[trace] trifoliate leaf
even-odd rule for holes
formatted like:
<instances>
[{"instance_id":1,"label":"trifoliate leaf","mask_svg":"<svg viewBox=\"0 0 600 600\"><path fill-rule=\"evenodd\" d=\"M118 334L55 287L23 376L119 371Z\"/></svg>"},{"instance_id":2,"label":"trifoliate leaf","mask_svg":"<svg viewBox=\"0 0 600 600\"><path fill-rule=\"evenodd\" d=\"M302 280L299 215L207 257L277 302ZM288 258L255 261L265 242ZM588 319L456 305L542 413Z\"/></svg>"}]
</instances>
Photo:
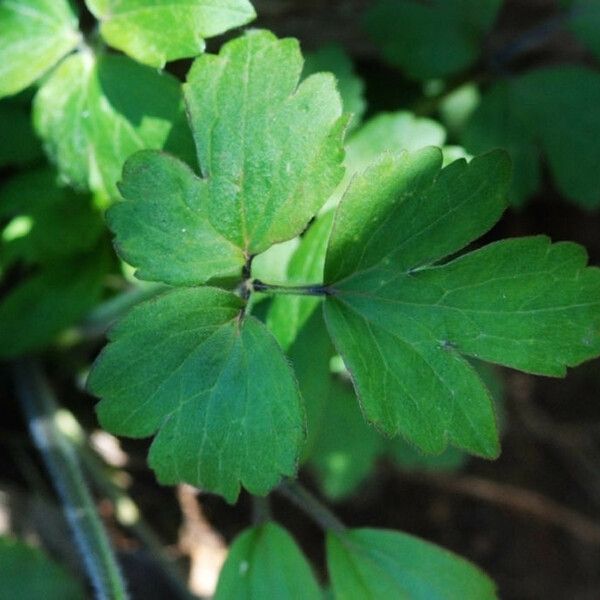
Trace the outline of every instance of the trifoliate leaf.
<instances>
[{"instance_id":1,"label":"trifoliate leaf","mask_svg":"<svg viewBox=\"0 0 600 600\"><path fill-rule=\"evenodd\" d=\"M327 243L333 223L334 211L329 211L318 218L302 238L298 247L291 258L287 271L286 285L300 285L321 284L323 280L323 272ZM295 295L280 295L273 299L267 317L267 325L277 339L284 350L288 349L293 342L296 336L318 306L320 302L319 297Z\"/></svg>"},{"instance_id":2,"label":"trifoliate leaf","mask_svg":"<svg viewBox=\"0 0 600 600\"><path fill-rule=\"evenodd\" d=\"M43 139L50 158L57 163L62 179L78 189L91 189L111 198L118 198L117 185L125 160L136 151L148 148L159 149L164 148L188 159L191 151L191 141L186 125L180 84L174 77L140 65L125 57L107 54L95 57L89 50L67 58L55 71L38 92L34 104L34 120L37 131Z\"/></svg>"},{"instance_id":3,"label":"trifoliate leaf","mask_svg":"<svg viewBox=\"0 0 600 600\"><path fill-rule=\"evenodd\" d=\"M600 103L600 75L591 70L579 67L553 67L533 71L517 78L495 84L483 97L482 102L467 126L462 139L467 150L476 154L500 146L511 153L515 167L515 173L511 199L516 204L520 204L538 189L540 181L540 154L547 158L552 176L559 191L567 198L585 207L591 208L600 205L600 175L596 158L600 150L600 117L596 108Z\"/></svg>"},{"instance_id":4,"label":"trifoliate leaf","mask_svg":"<svg viewBox=\"0 0 600 600\"><path fill-rule=\"evenodd\" d=\"M41 145L34 133L31 121L31 111L28 105L15 102L11 99L0 101L0 130L2 134L0 141L0 168L7 166L23 166L33 162L43 156Z\"/></svg>"},{"instance_id":5,"label":"trifoliate leaf","mask_svg":"<svg viewBox=\"0 0 600 600\"><path fill-rule=\"evenodd\" d=\"M366 110L366 101L364 97L364 83L355 73L351 59L339 45L328 45L306 56L306 61L304 67L303 76L307 77L313 74L324 71L331 72L335 75L342 100L344 111L353 115L349 127L353 129L359 125Z\"/></svg>"},{"instance_id":6,"label":"trifoliate leaf","mask_svg":"<svg viewBox=\"0 0 600 600\"><path fill-rule=\"evenodd\" d=\"M499 242L435 267L435 262L458 251L489 229L504 212L510 165L501 151L475 158L469 165L460 160L440 171L441 157L439 151L428 149L410 156L383 159L355 181L339 207L327 254L324 276L329 292L324 305L330 334L353 377L365 416L388 434L400 433L425 452L440 453L447 442L481 456L495 456L499 448L490 397L479 377L461 354L535 373L562 376L567 368L600 354L600 271L586 267L586 254L580 246L563 243L552 245L544 236Z\"/></svg>"},{"instance_id":7,"label":"trifoliate leaf","mask_svg":"<svg viewBox=\"0 0 600 600\"><path fill-rule=\"evenodd\" d=\"M76 16L69 0L1 0L0 5L0 97L14 94L28 87L59 61L64 56L78 45L81 39Z\"/></svg>"},{"instance_id":8,"label":"trifoliate leaf","mask_svg":"<svg viewBox=\"0 0 600 600\"><path fill-rule=\"evenodd\" d=\"M573 0L569 7L569 24L570 28L580 41L584 43L594 54L598 58L600 58L600 4L595 0Z\"/></svg>"},{"instance_id":9,"label":"trifoliate leaf","mask_svg":"<svg viewBox=\"0 0 600 600\"><path fill-rule=\"evenodd\" d=\"M266 494L283 475L293 476L304 436L304 414L294 376L275 340L262 324L253 317L240 318L244 303L234 294L212 288L183 288L174 290L137 306L109 333L110 343L101 354L89 378L89 389L102 399L97 408L101 425L112 433L134 437L156 436L150 449L149 463L163 483L186 482L222 495L231 502L237 498L241 484L253 494Z\"/></svg>"},{"instance_id":10,"label":"trifoliate leaf","mask_svg":"<svg viewBox=\"0 0 600 600\"><path fill-rule=\"evenodd\" d=\"M320 589L308 563L292 537L282 528L274 523L267 523L245 531L235 539L221 572L214 600L262 600L266 598L276 598L280 600L318 600L322 598Z\"/></svg>"},{"instance_id":11,"label":"trifoliate leaf","mask_svg":"<svg viewBox=\"0 0 600 600\"><path fill-rule=\"evenodd\" d=\"M311 218L322 206L343 176L342 137L347 120L340 117L342 109L334 78L329 74L315 74L298 85L303 63L297 41L292 39L279 40L267 31L254 31L225 45L218 56L206 54L196 59L184 88L201 169L209 188L209 212L214 228L249 255L258 254L276 243L290 239L302 232Z\"/></svg>"},{"instance_id":12,"label":"trifoliate leaf","mask_svg":"<svg viewBox=\"0 0 600 600\"><path fill-rule=\"evenodd\" d=\"M46 600L83 600L85 596L83 588L80 583L58 564L46 557L40 550L3 535L0 539L0 598L7 600L17 598L29 599L42 598Z\"/></svg>"},{"instance_id":13,"label":"trifoliate leaf","mask_svg":"<svg viewBox=\"0 0 600 600\"><path fill-rule=\"evenodd\" d=\"M399 67L409 76L418 80L449 76L472 65L480 55L485 35L492 26L502 2L498 0L429 0L425 2L410 0L380 0L367 12L366 25L371 36L380 47L384 57L392 64Z\"/></svg>"},{"instance_id":14,"label":"trifoliate leaf","mask_svg":"<svg viewBox=\"0 0 600 600\"><path fill-rule=\"evenodd\" d=\"M494 583L479 569L464 559L440 547L410 535L394 531L371 529L353 529L341 534L327 533L327 562L335 597L346 600L385 600L392 598L407 600L448 600L463 599L492 600L497 597Z\"/></svg>"},{"instance_id":15,"label":"trifoliate leaf","mask_svg":"<svg viewBox=\"0 0 600 600\"><path fill-rule=\"evenodd\" d=\"M140 62L156 67L162 68L167 61L196 56L205 50L205 38L214 37L232 28L242 26L255 18L254 8L247 0L156 0L86 0L86 4L100 22L100 33L108 44L124 52Z\"/></svg>"}]
</instances>

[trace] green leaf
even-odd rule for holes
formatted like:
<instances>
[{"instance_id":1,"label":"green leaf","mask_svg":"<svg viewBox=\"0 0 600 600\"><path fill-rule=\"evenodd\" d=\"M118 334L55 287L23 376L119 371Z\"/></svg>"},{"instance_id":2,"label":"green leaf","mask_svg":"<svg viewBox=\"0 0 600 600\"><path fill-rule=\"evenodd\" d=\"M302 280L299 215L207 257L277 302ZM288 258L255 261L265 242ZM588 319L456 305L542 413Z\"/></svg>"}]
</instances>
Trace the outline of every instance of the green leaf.
<instances>
[{"instance_id":1,"label":"green leaf","mask_svg":"<svg viewBox=\"0 0 600 600\"><path fill-rule=\"evenodd\" d=\"M418 80L446 77L471 66L479 57L485 35L492 26L501 5L501 0L430 0L426 2L413 0L380 0L367 13L365 22L368 32L381 49L384 57L392 64L399 67L409 76Z\"/></svg>"},{"instance_id":2,"label":"green leaf","mask_svg":"<svg viewBox=\"0 0 600 600\"><path fill-rule=\"evenodd\" d=\"M257 527L248 529L238 536L231 547L226 561L221 572L214 600L262 600L266 598L277 598L277 600L318 600L323 597L308 563L291 536L282 528L274 523L266 523Z\"/></svg>"},{"instance_id":3,"label":"green leaf","mask_svg":"<svg viewBox=\"0 0 600 600\"><path fill-rule=\"evenodd\" d=\"M0 4L0 97L14 94L28 87L52 67L78 44L81 38L76 17L68 0L3 0Z\"/></svg>"},{"instance_id":4,"label":"green leaf","mask_svg":"<svg viewBox=\"0 0 600 600\"><path fill-rule=\"evenodd\" d=\"M355 181L339 207L326 258L325 279L330 291L325 303L326 320L334 342L353 377L365 416L388 434L400 433L425 452L440 453L448 443L473 453L493 458L498 452L497 434L488 391L461 354L539 374L564 376L567 366L574 366L600 353L600 270L587 268L585 251L577 245L564 243L552 245L544 236L501 241L436 267L433 263L456 252L487 231L502 215L509 178L509 163L501 151L475 158L469 165L460 160L440 171L440 152L428 149L410 156L383 159Z\"/></svg>"},{"instance_id":5,"label":"green leaf","mask_svg":"<svg viewBox=\"0 0 600 600\"><path fill-rule=\"evenodd\" d=\"M274 244L290 239L302 232L313 215L319 210L344 174L342 140L347 119L341 117L341 102L331 74L313 75L298 85L303 63L297 41L292 39L279 40L267 31L254 31L225 45L218 56L206 54L196 59L184 88L200 165L209 189L209 214L214 227L226 238L250 255L261 253Z\"/></svg>"},{"instance_id":6,"label":"green leaf","mask_svg":"<svg viewBox=\"0 0 600 600\"><path fill-rule=\"evenodd\" d=\"M342 100L344 111L353 115L349 128L353 129L359 125L366 110L366 101L364 97L364 82L356 74L351 60L342 47L334 44L324 47L306 56L303 74L305 78L313 74L325 71L332 72L337 80L337 84Z\"/></svg>"},{"instance_id":7,"label":"green leaf","mask_svg":"<svg viewBox=\"0 0 600 600\"><path fill-rule=\"evenodd\" d=\"M68 57L55 71L38 92L34 102L34 121L38 134L43 138L48 154L58 166L62 179L78 189L91 189L111 198L118 198L117 184L125 160L136 151L148 148L169 150L188 158L191 152L191 142L186 123L180 84L174 77L137 64L126 57L108 54L97 56L87 51Z\"/></svg>"},{"instance_id":8,"label":"green leaf","mask_svg":"<svg viewBox=\"0 0 600 600\"><path fill-rule=\"evenodd\" d=\"M103 221L99 213L91 206L90 197L79 195L69 188L59 187L56 182L56 174L48 168L29 171L11 178L0 190L0 219L5 220L7 224L2 230L2 243L0 247L0 265L5 268L20 260L27 264L48 264L76 254L90 251L97 243L104 229Z\"/></svg>"},{"instance_id":9,"label":"green leaf","mask_svg":"<svg viewBox=\"0 0 600 600\"><path fill-rule=\"evenodd\" d=\"M41 145L34 133L31 121L30 107L10 100L2 100L0 104L0 131L2 131L2 138L0 138L0 168L8 166L24 166L37 160L43 156Z\"/></svg>"},{"instance_id":10,"label":"green leaf","mask_svg":"<svg viewBox=\"0 0 600 600\"><path fill-rule=\"evenodd\" d=\"M85 0L88 7L101 23L100 33L108 44L124 52L138 61L151 66L162 68L167 61L196 56L204 51L205 39L221 34L230 29L244 25L253 20L256 15L252 6L247 0L163 0Z\"/></svg>"},{"instance_id":11,"label":"green leaf","mask_svg":"<svg viewBox=\"0 0 600 600\"><path fill-rule=\"evenodd\" d=\"M318 218L302 238L298 247L291 258L287 271L286 285L300 285L321 284L323 280L323 273L327 243L333 223L334 211L329 211ZM288 349L301 329L322 301L316 296L282 295L274 298L267 316L267 325L277 339L284 350Z\"/></svg>"},{"instance_id":12,"label":"green leaf","mask_svg":"<svg viewBox=\"0 0 600 600\"><path fill-rule=\"evenodd\" d=\"M467 150L474 153L482 152L495 147L503 147L510 153L516 167L511 200L519 205L539 188L541 153L546 157L556 186L565 197L587 208L600 206L600 175L595 158L600 152L600 117L596 108L600 103L600 74L581 67L553 67L533 71L517 78L496 84L483 97L482 103L474 114L465 131L462 140Z\"/></svg>"},{"instance_id":13,"label":"green leaf","mask_svg":"<svg viewBox=\"0 0 600 600\"><path fill-rule=\"evenodd\" d=\"M3 535L0 539L0 598L6 599L21 598L26 599L43 598L47 600L83 600L85 596L84 591L80 583L58 564L46 557L40 550Z\"/></svg>"},{"instance_id":14,"label":"green leaf","mask_svg":"<svg viewBox=\"0 0 600 600\"><path fill-rule=\"evenodd\" d=\"M42 349L54 340L61 332L81 319L100 299L105 278L109 270L111 263L107 248L102 246L88 254L76 255L44 267L37 271L9 291L0 301L0 358L11 358Z\"/></svg>"},{"instance_id":15,"label":"green leaf","mask_svg":"<svg viewBox=\"0 0 600 600\"><path fill-rule=\"evenodd\" d=\"M446 132L440 124L428 118L418 117L407 111L399 111L392 113L381 113L373 117L352 134L347 142L345 163L346 171L344 178L324 207L323 211L331 209L338 204L353 177L364 170L377 158L382 154L389 153L397 154L404 150L413 151L421 149L427 146L442 146L446 138Z\"/></svg>"},{"instance_id":16,"label":"green leaf","mask_svg":"<svg viewBox=\"0 0 600 600\"><path fill-rule=\"evenodd\" d=\"M464 559L442 548L415 537L400 532L371 529L355 529L339 535L329 532L327 538L327 557L328 569L332 580L335 597L346 600L362 600L366 598L374 600L385 600L392 598L411 600L443 600L466 599L491 600L497 597L494 583L479 569Z\"/></svg>"},{"instance_id":17,"label":"green leaf","mask_svg":"<svg viewBox=\"0 0 600 600\"><path fill-rule=\"evenodd\" d=\"M120 191L125 201L114 204L108 212L108 224L117 235L116 247L120 256L138 268L136 276L142 280L161 281L174 285L193 285L205 282L215 276L234 276L240 272L246 260L242 251L216 231L210 221L208 212L209 190L206 181L198 178L188 166L173 157L153 151L141 151L126 162Z\"/></svg>"},{"instance_id":18,"label":"green leaf","mask_svg":"<svg viewBox=\"0 0 600 600\"><path fill-rule=\"evenodd\" d=\"M98 359L88 381L89 389L102 399L97 408L101 425L112 433L134 437L146 437L156 434L148 460L162 483L186 482L223 495L230 502L236 500L241 484L252 493L262 495L276 485L282 475L293 476L304 437L304 414L294 376L275 340L255 317L240 318L244 303L234 294L212 288L184 288L174 290L137 306L108 334L110 342Z\"/></svg>"},{"instance_id":19,"label":"green leaf","mask_svg":"<svg viewBox=\"0 0 600 600\"><path fill-rule=\"evenodd\" d=\"M440 124L430 119L416 116L409 112L400 111L393 113L381 113L370 120L353 135L347 145L346 163L349 171L355 173L368 167L376 158L385 153L392 153L397 154L404 150L412 152L428 146L442 146L446 138L446 132Z\"/></svg>"},{"instance_id":20,"label":"green leaf","mask_svg":"<svg viewBox=\"0 0 600 600\"><path fill-rule=\"evenodd\" d=\"M321 311L315 311L303 326L287 353L298 381L301 394L305 405L307 421L307 435L302 458L303 462L313 451L313 447L320 433L325 408L331 384L330 361L335 352L325 326Z\"/></svg>"},{"instance_id":21,"label":"green leaf","mask_svg":"<svg viewBox=\"0 0 600 600\"><path fill-rule=\"evenodd\" d=\"M312 449L308 465L315 473L320 489L331 500L338 500L353 492L372 470L376 459L385 449L385 439L373 428L366 424L360 412L355 395L349 384L333 378L329 394L324 403L324 408L315 425L319 425L318 434ZM309 417L308 424L310 432L311 421Z\"/></svg>"},{"instance_id":22,"label":"green leaf","mask_svg":"<svg viewBox=\"0 0 600 600\"><path fill-rule=\"evenodd\" d=\"M573 0L569 7L569 24L570 28L579 40L585 44L594 54L598 58L600 58L600 4L595 0Z\"/></svg>"}]
</instances>

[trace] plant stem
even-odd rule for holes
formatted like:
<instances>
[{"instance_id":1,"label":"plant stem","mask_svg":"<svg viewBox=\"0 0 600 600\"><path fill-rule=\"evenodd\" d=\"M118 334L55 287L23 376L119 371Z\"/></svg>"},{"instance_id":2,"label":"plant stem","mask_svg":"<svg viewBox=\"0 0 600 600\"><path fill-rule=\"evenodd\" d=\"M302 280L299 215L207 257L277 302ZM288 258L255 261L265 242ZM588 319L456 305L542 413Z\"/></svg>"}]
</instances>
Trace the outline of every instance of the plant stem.
<instances>
[{"instance_id":1,"label":"plant stem","mask_svg":"<svg viewBox=\"0 0 600 600\"><path fill-rule=\"evenodd\" d=\"M83 476L74 447L57 423L57 403L37 363L31 360L24 360L16 363L14 369L16 391L22 406L32 439L39 451L50 474L53 485L62 502L64 512L83 560L85 568L95 591L95 597L99 600L124 600L129 597L115 556Z\"/></svg>"},{"instance_id":2,"label":"plant stem","mask_svg":"<svg viewBox=\"0 0 600 600\"><path fill-rule=\"evenodd\" d=\"M270 294L289 295L316 296L325 296L331 294L331 290L325 286L318 284L299 286L282 286L265 283L259 280L252 280L252 291Z\"/></svg>"},{"instance_id":3,"label":"plant stem","mask_svg":"<svg viewBox=\"0 0 600 600\"><path fill-rule=\"evenodd\" d=\"M258 525L262 524L272 519L271 511L270 506L269 499L265 497L257 496L252 496L252 518L253 524Z\"/></svg>"},{"instance_id":4,"label":"plant stem","mask_svg":"<svg viewBox=\"0 0 600 600\"><path fill-rule=\"evenodd\" d=\"M322 528L339 534L345 531L346 527L338 517L334 513L297 481L289 480L280 485L276 491L287 498L303 511L316 523Z\"/></svg>"}]
</instances>

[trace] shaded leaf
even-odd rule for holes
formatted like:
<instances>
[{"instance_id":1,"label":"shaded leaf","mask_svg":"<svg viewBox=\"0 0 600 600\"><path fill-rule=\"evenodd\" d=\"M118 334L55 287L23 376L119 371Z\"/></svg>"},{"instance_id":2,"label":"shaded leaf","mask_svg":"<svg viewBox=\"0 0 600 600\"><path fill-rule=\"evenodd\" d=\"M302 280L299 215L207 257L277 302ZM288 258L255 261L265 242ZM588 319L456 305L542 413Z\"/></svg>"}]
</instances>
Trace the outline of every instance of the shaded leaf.
<instances>
[{"instance_id":1,"label":"shaded leaf","mask_svg":"<svg viewBox=\"0 0 600 600\"><path fill-rule=\"evenodd\" d=\"M0 218L8 222L2 231L2 243L0 247L0 264L5 268L20 260L28 264L51 263L72 255L89 251L96 245L104 229L104 225L100 214L91 206L90 197L80 195L68 188L58 186L55 173L49 169L30 170L12 178L0 189Z\"/></svg>"},{"instance_id":2,"label":"shaded leaf","mask_svg":"<svg viewBox=\"0 0 600 600\"><path fill-rule=\"evenodd\" d=\"M569 26L578 39L586 45L594 54L598 58L600 58L600 4L595 0L572 0L569 7Z\"/></svg>"},{"instance_id":3,"label":"shaded leaf","mask_svg":"<svg viewBox=\"0 0 600 600\"><path fill-rule=\"evenodd\" d=\"M321 429L323 422L323 415L326 405L332 380L330 370L330 360L334 354L334 349L325 326L321 311L315 311L305 323L287 352L299 384L299 388L305 405L307 421L307 435L302 457L303 461L313 453L313 447L321 433Z\"/></svg>"},{"instance_id":4,"label":"shaded leaf","mask_svg":"<svg viewBox=\"0 0 600 600\"><path fill-rule=\"evenodd\" d=\"M281 527L272 522L248 529L235 539L221 572L214 600L237 600L241 598L249 600L262 600L266 598L276 598L280 600L317 600L322 597L320 589L308 563L291 536Z\"/></svg>"},{"instance_id":5,"label":"shaded leaf","mask_svg":"<svg viewBox=\"0 0 600 600\"><path fill-rule=\"evenodd\" d=\"M91 253L73 256L36 270L2 297L0 301L0 358L11 358L42 349L54 340L56 336L83 317L98 301L101 296L105 277L109 270L111 263L106 247L102 246Z\"/></svg>"},{"instance_id":6,"label":"shaded leaf","mask_svg":"<svg viewBox=\"0 0 600 600\"><path fill-rule=\"evenodd\" d=\"M600 150L600 117L596 108L600 103L600 74L582 67L554 67L536 70L511 80L495 84L483 97L482 102L464 131L462 140L467 150L476 154L500 146L510 153L516 167L511 200L518 205L538 190L540 182L540 159L542 154L547 160L556 186L565 197L585 207L591 208L600 205L600 176L596 158Z\"/></svg>"},{"instance_id":7,"label":"shaded leaf","mask_svg":"<svg viewBox=\"0 0 600 600\"><path fill-rule=\"evenodd\" d=\"M0 141L0 167L11 166L23 166L33 162L43 156L41 144L33 132L30 107L10 100L2 100L0 104L0 130L2 134Z\"/></svg>"},{"instance_id":8,"label":"shaded leaf","mask_svg":"<svg viewBox=\"0 0 600 600\"><path fill-rule=\"evenodd\" d=\"M501 5L501 0L429 0L425 1L407 0L380 0L367 13L365 22L368 32L381 49L384 57L392 64L399 67L409 76L416 79L429 79L449 76L472 65L480 55L485 34L492 26Z\"/></svg>"},{"instance_id":9,"label":"shaded leaf","mask_svg":"<svg viewBox=\"0 0 600 600\"><path fill-rule=\"evenodd\" d=\"M373 428L366 424L358 406L354 392L350 386L336 379L332 379L329 393L324 403L324 408L317 421L311 421L319 427L308 465L315 474L321 490L330 500L338 500L353 492L371 471L378 456L383 453L386 440ZM310 432L311 420L309 416L308 425Z\"/></svg>"},{"instance_id":10,"label":"shaded leaf","mask_svg":"<svg viewBox=\"0 0 600 600\"><path fill-rule=\"evenodd\" d=\"M27 599L42 598L46 600L83 600L85 595L81 584L59 565L45 556L40 550L3 535L0 539L0 598L6 599L19 598Z\"/></svg>"}]
</instances>

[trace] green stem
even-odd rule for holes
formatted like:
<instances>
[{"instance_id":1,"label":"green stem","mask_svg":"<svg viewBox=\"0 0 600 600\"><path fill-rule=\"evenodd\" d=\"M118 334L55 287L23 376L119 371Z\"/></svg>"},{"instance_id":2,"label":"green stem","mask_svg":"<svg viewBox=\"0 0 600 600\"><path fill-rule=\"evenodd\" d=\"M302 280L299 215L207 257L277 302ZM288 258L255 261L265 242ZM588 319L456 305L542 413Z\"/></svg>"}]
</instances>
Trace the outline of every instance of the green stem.
<instances>
[{"instance_id":1,"label":"green stem","mask_svg":"<svg viewBox=\"0 0 600 600\"><path fill-rule=\"evenodd\" d=\"M322 528L339 534L345 531L346 527L340 519L327 507L304 487L296 481L289 480L279 486L276 491L287 498L304 512L316 523Z\"/></svg>"},{"instance_id":2,"label":"green stem","mask_svg":"<svg viewBox=\"0 0 600 600\"><path fill-rule=\"evenodd\" d=\"M74 447L57 423L57 403L37 363L31 360L23 360L15 364L14 375L16 389L34 443L38 449L50 474L53 485L62 502L64 512L83 560L85 568L95 591L95 597L99 600L124 600L129 597L115 556L85 481Z\"/></svg>"},{"instance_id":3,"label":"green stem","mask_svg":"<svg viewBox=\"0 0 600 600\"><path fill-rule=\"evenodd\" d=\"M259 280L252 280L252 291L270 294L287 295L318 296L325 296L331 294L331 290L325 286L318 284L299 286L282 286L265 283Z\"/></svg>"},{"instance_id":4,"label":"green stem","mask_svg":"<svg viewBox=\"0 0 600 600\"><path fill-rule=\"evenodd\" d=\"M139 508L129 494L121 487L113 482L106 470L107 466L97 454L85 443L78 440L83 438L83 431L80 427L81 436L73 440L77 445L82 464L95 489L110 500L114 507L114 518L123 527L129 530L144 546L162 569L164 574L178 591L178 597L187 600L196 598L188 589L182 574L173 562L166 554L160 540L154 531L144 519Z\"/></svg>"},{"instance_id":5,"label":"green stem","mask_svg":"<svg viewBox=\"0 0 600 600\"><path fill-rule=\"evenodd\" d=\"M270 506L269 499L265 497L256 496L252 496L252 520L254 525L259 525L268 521L272 520L271 510Z\"/></svg>"}]
</instances>

